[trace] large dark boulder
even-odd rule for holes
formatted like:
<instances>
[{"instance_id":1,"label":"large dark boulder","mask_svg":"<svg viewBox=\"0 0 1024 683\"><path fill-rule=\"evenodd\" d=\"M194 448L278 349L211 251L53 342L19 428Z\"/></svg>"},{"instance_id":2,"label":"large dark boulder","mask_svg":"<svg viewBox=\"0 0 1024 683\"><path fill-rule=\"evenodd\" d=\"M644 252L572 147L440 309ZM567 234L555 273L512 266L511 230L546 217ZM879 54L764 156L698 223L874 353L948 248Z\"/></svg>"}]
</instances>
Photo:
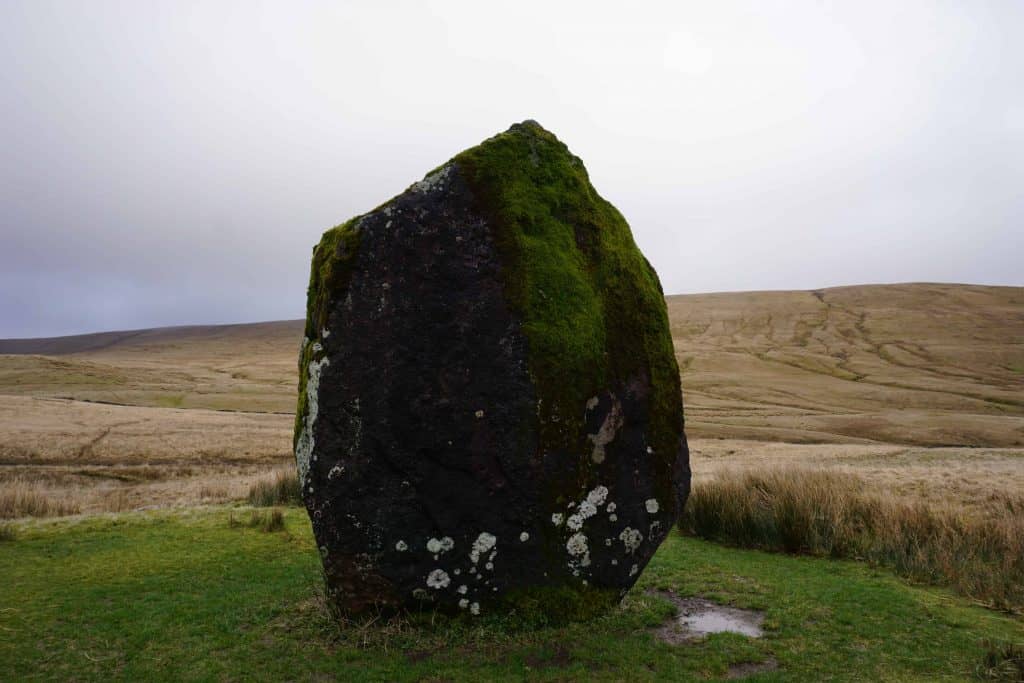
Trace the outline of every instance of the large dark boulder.
<instances>
[{"instance_id":1,"label":"large dark boulder","mask_svg":"<svg viewBox=\"0 0 1024 683\"><path fill-rule=\"evenodd\" d=\"M591 614L620 600L675 523L687 496L690 478L679 379L662 291L656 273L637 248L622 214L593 190L583 164L551 133L529 120L463 152L387 203L326 232L313 254L295 436L296 463L333 603L344 613L422 606L473 613L514 608L561 618Z\"/></svg>"}]
</instances>

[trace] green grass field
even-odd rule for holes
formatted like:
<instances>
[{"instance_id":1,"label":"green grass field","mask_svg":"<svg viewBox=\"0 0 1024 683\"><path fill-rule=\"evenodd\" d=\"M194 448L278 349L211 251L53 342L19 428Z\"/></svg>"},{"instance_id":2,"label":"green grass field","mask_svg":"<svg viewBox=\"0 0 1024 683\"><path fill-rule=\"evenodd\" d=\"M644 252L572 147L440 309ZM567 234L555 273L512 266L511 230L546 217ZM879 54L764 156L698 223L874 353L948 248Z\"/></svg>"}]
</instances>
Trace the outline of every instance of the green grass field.
<instances>
[{"instance_id":1,"label":"green grass field","mask_svg":"<svg viewBox=\"0 0 1024 683\"><path fill-rule=\"evenodd\" d=\"M780 669L753 675L752 680L961 680L973 677L985 654L984 640L1024 642L1024 621L979 607L942 590L912 586L888 573L859 563L737 550L674 535L667 541L620 609L594 622L565 626L528 626L507 616L454 619L428 615L337 628L321 607L319 564L304 511L287 509L285 531L268 532L248 524L250 510L218 507L179 512L137 513L19 525L14 538L0 543L0 680L465 680L700 680L727 676L731 665L775 660ZM704 642L679 646L659 642L649 630L671 616L673 606L644 592L651 588L670 588L679 593L766 611L766 638L755 640L731 634L714 635Z\"/></svg>"}]
</instances>

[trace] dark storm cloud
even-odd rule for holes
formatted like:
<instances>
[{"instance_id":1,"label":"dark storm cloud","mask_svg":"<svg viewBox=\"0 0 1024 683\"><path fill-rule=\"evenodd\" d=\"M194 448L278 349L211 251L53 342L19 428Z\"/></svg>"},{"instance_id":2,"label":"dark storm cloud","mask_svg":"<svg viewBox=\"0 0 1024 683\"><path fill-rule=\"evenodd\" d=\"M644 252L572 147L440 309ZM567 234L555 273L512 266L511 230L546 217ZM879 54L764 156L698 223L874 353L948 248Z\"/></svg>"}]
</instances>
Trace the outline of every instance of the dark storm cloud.
<instances>
[{"instance_id":1,"label":"dark storm cloud","mask_svg":"<svg viewBox=\"0 0 1024 683\"><path fill-rule=\"evenodd\" d=\"M60 334L104 329L302 317L310 249L325 228L373 207L458 151L528 116L557 132L586 162L597 188L623 211L669 292L815 287L850 283L928 280L1022 285L1024 141L1024 48L1016 37L1024 15L1018 3L771 3L646 4L625 13L622 3L543 4L544 11L497 12L486 3L49 3L25 0L0 6L0 207L0 337Z\"/></svg>"}]
</instances>

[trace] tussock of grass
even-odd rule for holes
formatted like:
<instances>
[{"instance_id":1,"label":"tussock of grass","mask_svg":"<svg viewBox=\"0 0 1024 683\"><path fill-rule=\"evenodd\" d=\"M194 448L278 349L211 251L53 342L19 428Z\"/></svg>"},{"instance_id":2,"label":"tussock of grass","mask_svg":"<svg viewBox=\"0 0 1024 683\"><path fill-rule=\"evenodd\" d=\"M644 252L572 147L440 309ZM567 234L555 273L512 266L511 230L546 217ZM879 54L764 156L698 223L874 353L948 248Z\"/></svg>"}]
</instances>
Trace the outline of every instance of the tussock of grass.
<instances>
[{"instance_id":1,"label":"tussock of grass","mask_svg":"<svg viewBox=\"0 0 1024 683\"><path fill-rule=\"evenodd\" d=\"M983 646L986 650L982 663L975 672L978 678L985 680L1010 681L1024 682L1024 645L1002 642L984 641Z\"/></svg>"},{"instance_id":2,"label":"tussock of grass","mask_svg":"<svg viewBox=\"0 0 1024 683\"><path fill-rule=\"evenodd\" d=\"M228 525L233 528L244 527L253 528L257 528L264 532L270 533L284 531L286 528L283 512L279 509L275 508L271 510L253 510L249 516L248 520L242 521L235 518L233 513L229 516Z\"/></svg>"},{"instance_id":3,"label":"tussock of grass","mask_svg":"<svg viewBox=\"0 0 1024 683\"><path fill-rule=\"evenodd\" d=\"M45 493L34 484L20 480L13 480L4 484L4 488L0 492L0 519L10 519L24 517L46 517L70 515L80 513L80 508L76 502L57 499Z\"/></svg>"},{"instance_id":4,"label":"tussock of grass","mask_svg":"<svg viewBox=\"0 0 1024 683\"><path fill-rule=\"evenodd\" d=\"M111 512L123 512L133 509L133 505L131 499L127 490L123 488L117 488L106 494L102 499L101 506L104 511Z\"/></svg>"},{"instance_id":5,"label":"tussock of grass","mask_svg":"<svg viewBox=\"0 0 1024 683\"><path fill-rule=\"evenodd\" d=\"M1016 611L1024 607L1024 500L997 496L982 512L936 510L925 505L889 500L866 493L868 483L859 477L830 472L793 469L773 469L761 471L725 472L714 481L698 484L692 492L679 526L684 532L720 542L767 550L861 559L892 568L901 575L919 581L948 587L992 607Z\"/></svg>"},{"instance_id":6,"label":"tussock of grass","mask_svg":"<svg viewBox=\"0 0 1024 683\"><path fill-rule=\"evenodd\" d=\"M17 537L17 530L13 524L7 523L0 523L0 542L7 542L14 541Z\"/></svg>"},{"instance_id":7,"label":"tussock of grass","mask_svg":"<svg viewBox=\"0 0 1024 683\"><path fill-rule=\"evenodd\" d=\"M248 502L255 507L268 507L278 505L301 505L300 489L296 472L292 469L284 469L277 471L271 475L258 481L251 486L248 495Z\"/></svg>"}]
</instances>

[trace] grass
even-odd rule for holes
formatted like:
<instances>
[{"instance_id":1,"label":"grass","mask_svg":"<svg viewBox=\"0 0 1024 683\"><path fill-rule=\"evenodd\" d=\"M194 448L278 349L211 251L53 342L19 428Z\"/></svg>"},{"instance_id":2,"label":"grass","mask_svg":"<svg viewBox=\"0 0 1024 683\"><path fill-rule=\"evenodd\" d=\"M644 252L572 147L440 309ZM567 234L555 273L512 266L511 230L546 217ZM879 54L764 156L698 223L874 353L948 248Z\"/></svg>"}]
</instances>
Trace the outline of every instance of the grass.
<instances>
[{"instance_id":1,"label":"grass","mask_svg":"<svg viewBox=\"0 0 1024 683\"><path fill-rule=\"evenodd\" d=\"M277 508L268 511L262 510L253 510L250 514L248 520L242 521L236 519L233 512L229 514L228 521L228 527L233 528L245 527L259 529L264 532L268 533L281 532L286 530L284 515L283 511Z\"/></svg>"},{"instance_id":2,"label":"grass","mask_svg":"<svg viewBox=\"0 0 1024 683\"><path fill-rule=\"evenodd\" d=\"M982 662L976 670L977 677L984 680L1011 681L1024 681L1024 645L1005 642L986 642L987 649Z\"/></svg>"},{"instance_id":3,"label":"grass","mask_svg":"<svg viewBox=\"0 0 1024 683\"><path fill-rule=\"evenodd\" d=\"M53 497L49 495L37 485L19 479L4 482L3 487L0 491L0 519L13 519L23 517L48 517L76 514L80 511L77 503Z\"/></svg>"},{"instance_id":4,"label":"grass","mask_svg":"<svg viewBox=\"0 0 1024 683\"><path fill-rule=\"evenodd\" d=\"M891 500L869 493L868 482L854 475L799 469L777 468L727 473L694 487L680 525L685 532L715 541L768 550L862 559L891 568L913 580L951 587L958 592L995 608L1017 610L1024 608L1024 497L993 496L985 510L943 509Z\"/></svg>"},{"instance_id":5,"label":"grass","mask_svg":"<svg viewBox=\"0 0 1024 683\"><path fill-rule=\"evenodd\" d=\"M699 680L727 676L731 666L775 659L781 670L758 675L761 681L878 680L923 681L961 680L1005 665L1024 641L1024 624L1019 619L973 606L941 589L910 586L888 572L854 562L735 549L674 535L667 540L620 609L588 623L526 629L521 621L498 615L453 619L427 614L338 625L323 608L319 560L304 511L292 508L281 513L285 533L262 533L257 526L227 524L235 510L208 509L174 513L137 513L27 525L0 553L0 680L310 680L403 681L426 680ZM649 631L672 614L672 606L644 591L669 587L679 593L765 611L767 636L757 641L725 633L685 647L662 644Z\"/></svg>"},{"instance_id":6,"label":"grass","mask_svg":"<svg viewBox=\"0 0 1024 683\"><path fill-rule=\"evenodd\" d=\"M301 495L296 470L292 468L286 468L275 472L255 482L249 489L248 498L249 503L256 507L265 507L277 505L301 505Z\"/></svg>"},{"instance_id":7,"label":"grass","mask_svg":"<svg viewBox=\"0 0 1024 683\"><path fill-rule=\"evenodd\" d=\"M6 523L0 523L0 542L7 542L14 541L18 536L17 528L11 523L4 522Z\"/></svg>"}]
</instances>

